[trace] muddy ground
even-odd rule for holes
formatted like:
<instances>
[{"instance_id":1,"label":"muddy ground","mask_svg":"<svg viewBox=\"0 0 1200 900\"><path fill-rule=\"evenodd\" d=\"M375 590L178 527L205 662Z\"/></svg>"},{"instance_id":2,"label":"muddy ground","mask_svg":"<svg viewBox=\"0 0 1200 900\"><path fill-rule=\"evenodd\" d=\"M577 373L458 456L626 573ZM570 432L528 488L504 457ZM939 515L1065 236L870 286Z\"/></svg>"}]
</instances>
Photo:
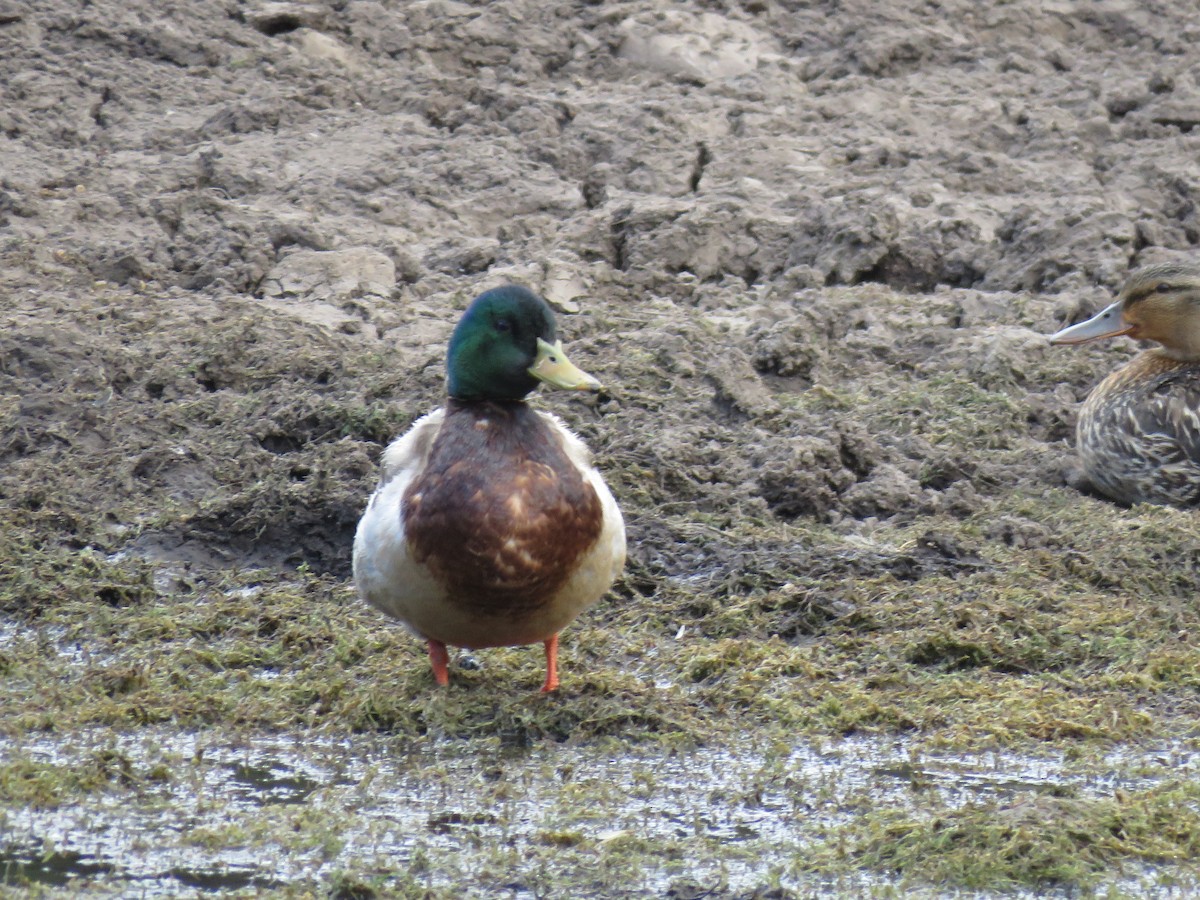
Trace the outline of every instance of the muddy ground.
<instances>
[{"instance_id":1,"label":"muddy ground","mask_svg":"<svg viewBox=\"0 0 1200 900\"><path fill-rule=\"evenodd\" d=\"M1072 450L1075 410L1092 385L1136 347L1051 348L1042 336L1106 303L1132 266L1192 254L1200 236L1200 10L1170 2L714 3L97 2L0 2L0 878L17 894L128 896L241 892L293 896L735 897L953 895L971 891L1189 893L1200 879L1196 714L1200 713L1200 527L1191 511L1118 507L1079 490ZM572 358L609 385L599 398L537 397L587 438L629 521L629 569L610 597L564 634L562 691L545 699L536 648L481 652L437 692L415 640L356 601L349 579L350 541L383 445L443 395L443 345L460 310L478 291L512 279L539 290L555 304Z\"/></svg>"}]
</instances>

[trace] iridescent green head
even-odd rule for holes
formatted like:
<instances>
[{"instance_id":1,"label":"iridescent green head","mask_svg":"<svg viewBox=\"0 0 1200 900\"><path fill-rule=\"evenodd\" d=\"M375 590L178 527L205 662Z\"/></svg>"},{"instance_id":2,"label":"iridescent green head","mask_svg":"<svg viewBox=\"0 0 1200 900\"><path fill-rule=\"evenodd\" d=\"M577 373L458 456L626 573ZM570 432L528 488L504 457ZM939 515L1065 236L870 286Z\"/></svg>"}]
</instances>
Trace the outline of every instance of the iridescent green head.
<instances>
[{"instance_id":1,"label":"iridescent green head","mask_svg":"<svg viewBox=\"0 0 1200 900\"><path fill-rule=\"evenodd\" d=\"M576 390L600 390L599 381L571 364L557 339L554 315L545 301L526 288L513 284L484 292L472 302L455 328L450 339L447 359L448 391L451 397L460 400L521 400L541 382L556 388Z\"/></svg>"}]
</instances>

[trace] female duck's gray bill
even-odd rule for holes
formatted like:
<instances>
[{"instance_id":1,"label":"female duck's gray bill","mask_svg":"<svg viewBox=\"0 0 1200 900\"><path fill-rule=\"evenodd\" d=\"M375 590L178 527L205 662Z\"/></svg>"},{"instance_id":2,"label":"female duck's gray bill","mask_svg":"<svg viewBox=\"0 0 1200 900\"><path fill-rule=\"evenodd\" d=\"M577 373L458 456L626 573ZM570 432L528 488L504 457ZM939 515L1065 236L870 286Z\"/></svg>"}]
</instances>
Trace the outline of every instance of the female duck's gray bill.
<instances>
[{"instance_id":1,"label":"female duck's gray bill","mask_svg":"<svg viewBox=\"0 0 1200 900\"><path fill-rule=\"evenodd\" d=\"M1123 301L1118 300L1091 318L1061 330L1050 337L1051 344L1080 344L1104 338L1129 334L1133 328L1123 320L1122 313Z\"/></svg>"}]
</instances>

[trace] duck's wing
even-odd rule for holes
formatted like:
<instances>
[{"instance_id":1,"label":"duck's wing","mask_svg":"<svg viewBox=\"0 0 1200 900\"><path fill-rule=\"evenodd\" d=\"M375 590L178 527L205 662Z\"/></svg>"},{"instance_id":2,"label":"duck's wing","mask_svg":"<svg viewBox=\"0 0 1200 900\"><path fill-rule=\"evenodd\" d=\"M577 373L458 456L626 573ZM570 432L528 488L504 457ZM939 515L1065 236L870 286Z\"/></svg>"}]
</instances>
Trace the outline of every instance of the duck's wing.
<instances>
[{"instance_id":1,"label":"duck's wing","mask_svg":"<svg viewBox=\"0 0 1200 900\"><path fill-rule=\"evenodd\" d=\"M1194 503L1200 500L1200 367L1188 367L1155 376L1141 402L1130 405L1128 412L1132 426L1128 432L1129 439L1137 444L1129 451L1143 458L1153 471L1160 488L1177 498L1175 502Z\"/></svg>"},{"instance_id":2,"label":"duck's wing","mask_svg":"<svg viewBox=\"0 0 1200 900\"><path fill-rule=\"evenodd\" d=\"M366 602L399 619L419 633L421 629L413 624L414 610L435 609L440 595L436 585L431 584L427 576L413 561L407 546L403 508L403 498L406 487L426 466L432 446L444 420L444 411L440 408L416 421L406 433L391 443L383 453L379 485L371 497L357 527L353 549L353 574L360 594Z\"/></svg>"},{"instance_id":3,"label":"duck's wing","mask_svg":"<svg viewBox=\"0 0 1200 900\"><path fill-rule=\"evenodd\" d=\"M1187 367L1156 376L1149 385L1143 401L1131 409L1135 431L1147 436L1167 439L1160 443L1173 445L1174 450L1166 450L1168 456L1163 458L1163 462L1186 459L1200 464L1200 367Z\"/></svg>"},{"instance_id":4,"label":"duck's wing","mask_svg":"<svg viewBox=\"0 0 1200 900\"><path fill-rule=\"evenodd\" d=\"M549 426L550 430L558 439L563 450L574 465L581 471L592 469L592 454L582 439L573 432L558 416L546 411L538 411L537 416Z\"/></svg>"},{"instance_id":5,"label":"duck's wing","mask_svg":"<svg viewBox=\"0 0 1200 900\"><path fill-rule=\"evenodd\" d=\"M617 577L623 568L626 556L626 537L624 520L616 501L601 474L594 466L591 452L584 442L554 414L544 411L539 413L557 437L569 459L579 470L587 482L593 486L601 503L603 522L601 541L605 546L597 551L602 556L606 554L609 561L609 583Z\"/></svg>"},{"instance_id":6,"label":"duck's wing","mask_svg":"<svg viewBox=\"0 0 1200 900\"><path fill-rule=\"evenodd\" d=\"M434 441L442 425L444 418L444 409L440 408L417 419L406 433L389 444L382 457L380 479L377 491L381 489L401 473L418 471L423 468L428 459Z\"/></svg>"}]
</instances>

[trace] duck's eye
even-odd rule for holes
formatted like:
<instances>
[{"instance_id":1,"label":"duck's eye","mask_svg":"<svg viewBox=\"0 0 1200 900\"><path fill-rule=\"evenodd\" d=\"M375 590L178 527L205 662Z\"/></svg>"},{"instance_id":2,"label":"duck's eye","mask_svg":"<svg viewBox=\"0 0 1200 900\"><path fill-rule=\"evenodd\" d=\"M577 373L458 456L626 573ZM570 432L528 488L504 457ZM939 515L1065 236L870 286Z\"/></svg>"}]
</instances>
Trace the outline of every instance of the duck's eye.
<instances>
[{"instance_id":1,"label":"duck's eye","mask_svg":"<svg viewBox=\"0 0 1200 900\"><path fill-rule=\"evenodd\" d=\"M1170 284L1165 282L1161 282L1156 285L1155 290L1158 293L1167 293L1172 289Z\"/></svg>"},{"instance_id":2,"label":"duck's eye","mask_svg":"<svg viewBox=\"0 0 1200 900\"><path fill-rule=\"evenodd\" d=\"M511 330L511 324L509 320L505 318L495 319L494 326L497 331L503 332L507 332Z\"/></svg>"}]
</instances>

